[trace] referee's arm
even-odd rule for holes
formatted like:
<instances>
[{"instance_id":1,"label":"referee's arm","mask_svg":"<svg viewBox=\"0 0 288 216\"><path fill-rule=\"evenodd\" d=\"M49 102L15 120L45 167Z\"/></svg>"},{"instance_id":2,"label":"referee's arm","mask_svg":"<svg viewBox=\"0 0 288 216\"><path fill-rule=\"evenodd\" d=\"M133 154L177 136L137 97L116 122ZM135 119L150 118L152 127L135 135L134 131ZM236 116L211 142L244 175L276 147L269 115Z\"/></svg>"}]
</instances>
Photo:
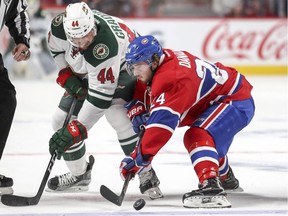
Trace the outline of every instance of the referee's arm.
<instances>
[{"instance_id":1,"label":"referee's arm","mask_svg":"<svg viewBox=\"0 0 288 216\"><path fill-rule=\"evenodd\" d=\"M5 20L5 24L8 28L10 33L14 40L16 44L23 43L29 48L30 46L30 28L29 19L27 11L27 7L28 5L26 0L13 0L6 14Z\"/></svg>"}]
</instances>

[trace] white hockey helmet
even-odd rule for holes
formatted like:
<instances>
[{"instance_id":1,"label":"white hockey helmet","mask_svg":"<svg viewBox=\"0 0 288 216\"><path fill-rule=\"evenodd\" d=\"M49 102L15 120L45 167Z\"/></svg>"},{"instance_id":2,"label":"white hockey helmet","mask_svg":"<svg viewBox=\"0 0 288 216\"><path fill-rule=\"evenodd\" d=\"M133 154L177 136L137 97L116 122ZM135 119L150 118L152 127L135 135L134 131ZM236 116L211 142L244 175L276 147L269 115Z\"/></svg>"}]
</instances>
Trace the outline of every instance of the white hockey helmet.
<instances>
[{"instance_id":1,"label":"white hockey helmet","mask_svg":"<svg viewBox=\"0 0 288 216\"><path fill-rule=\"evenodd\" d=\"M63 24L65 33L69 42L73 44L73 38L81 38L85 36L94 28L95 30L95 36L96 34L96 27L93 12L85 2L81 2L79 3L69 4L66 8L63 19Z\"/></svg>"}]
</instances>

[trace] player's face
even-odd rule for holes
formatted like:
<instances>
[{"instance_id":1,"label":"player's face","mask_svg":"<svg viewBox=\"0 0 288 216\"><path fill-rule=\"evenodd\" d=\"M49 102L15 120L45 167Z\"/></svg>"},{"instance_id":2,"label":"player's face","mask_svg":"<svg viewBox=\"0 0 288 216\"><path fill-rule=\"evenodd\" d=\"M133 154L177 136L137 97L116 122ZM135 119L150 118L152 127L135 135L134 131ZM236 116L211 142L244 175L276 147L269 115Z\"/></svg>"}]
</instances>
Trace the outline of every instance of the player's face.
<instances>
[{"instance_id":1,"label":"player's face","mask_svg":"<svg viewBox=\"0 0 288 216\"><path fill-rule=\"evenodd\" d=\"M150 65L144 62L141 62L137 64L133 64L131 68L133 72L134 76L136 76L138 80L142 81L143 83L147 83L151 81L152 79L152 71Z\"/></svg>"},{"instance_id":2,"label":"player's face","mask_svg":"<svg viewBox=\"0 0 288 216\"><path fill-rule=\"evenodd\" d=\"M88 34L83 37L79 38L74 38L73 37L72 42L80 48L84 50L88 48L91 43L93 42L95 34L95 30L93 28Z\"/></svg>"}]
</instances>

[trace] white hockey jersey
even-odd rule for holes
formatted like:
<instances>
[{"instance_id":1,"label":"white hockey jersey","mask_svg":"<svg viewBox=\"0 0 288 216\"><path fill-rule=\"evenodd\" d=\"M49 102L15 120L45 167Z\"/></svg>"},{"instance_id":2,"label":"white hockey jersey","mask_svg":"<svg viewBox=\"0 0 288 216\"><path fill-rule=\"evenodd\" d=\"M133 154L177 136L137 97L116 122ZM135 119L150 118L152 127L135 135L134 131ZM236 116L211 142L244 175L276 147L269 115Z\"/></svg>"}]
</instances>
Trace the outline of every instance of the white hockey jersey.
<instances>
[{"instance_id":1,"label":"white hockey jersey","mask_svg":"<svg viewBox=\"0 0 288 216\"><path fill-rule=\"evenodd\" d=\"M96 10L93 10L95 21L97 28L97 33L93 42L86 50L81 50L70 43L69 42L66 37L63 26L63 17L64 13L60 14L53 19L51 24L51 28L48 34L48 46L57 65L60 70L68 66L77 74L83 76L87 76L88 80L88 94L81 111L77 119L89 128L102 116L103 110L109 108L112 102L116 90L119 83L120 72L125 68L125 53L129 44L134 38L138 36L137 32L130 28L119 18L108 15ZM125 81L129 82L133 79L128 76L124 76ZM91 116L87 115L89 113L93 113L94 117L94 120L90 121Z\"/></svg>"}]
</instances>

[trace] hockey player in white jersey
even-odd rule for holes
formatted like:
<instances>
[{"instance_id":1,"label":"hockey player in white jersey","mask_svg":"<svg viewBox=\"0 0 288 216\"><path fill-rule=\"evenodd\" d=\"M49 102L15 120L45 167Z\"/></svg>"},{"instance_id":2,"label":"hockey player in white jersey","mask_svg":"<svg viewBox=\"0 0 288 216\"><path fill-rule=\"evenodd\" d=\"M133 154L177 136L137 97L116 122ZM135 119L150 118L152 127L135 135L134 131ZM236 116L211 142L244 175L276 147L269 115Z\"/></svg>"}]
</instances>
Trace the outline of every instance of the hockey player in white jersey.
<instances>
[{"instance_id":1,"label":"hockey player in white jersey","mask_svg":"<svg viewBox=\"0 0 288 216\"><path fill-rule=\"evenodd\" d=\"M53 191L68 191L87 190L91 180L91 171L94 161L93 155L89 157L89 162L86 162L85 147L84 139L87 138L89 129L104 115L117 134L119 142L125 155L129 155L134 149L138 136L133 130L132 124L127 116L124 104L128 101L132 99L135 82L135 78L130 77L126 72L125 59L125 52L128 45L134 38L138 36L137 32L130 28L120 19L95 10L91 10L86 3L82 2L68 5L64 13L61 13L52 20L51 29L48 34L48 45L54 59L60 71L56 82L66 90L61 100L58 108L53 117L53 128L56 131L49 142L49 150L52 155L57 150L57 158L60 159L62 155L70 171L71 172L51 178L48 182L48 190ZM163 196L158 186L160 183L152 167L150 171L143 176L139 175L140 183L140 191L149 195L152 200ZM74 113L75 118L67 126L62 128L63 123L72 102L74 96L78 99Z\"/></svg>"}]
</instances>

